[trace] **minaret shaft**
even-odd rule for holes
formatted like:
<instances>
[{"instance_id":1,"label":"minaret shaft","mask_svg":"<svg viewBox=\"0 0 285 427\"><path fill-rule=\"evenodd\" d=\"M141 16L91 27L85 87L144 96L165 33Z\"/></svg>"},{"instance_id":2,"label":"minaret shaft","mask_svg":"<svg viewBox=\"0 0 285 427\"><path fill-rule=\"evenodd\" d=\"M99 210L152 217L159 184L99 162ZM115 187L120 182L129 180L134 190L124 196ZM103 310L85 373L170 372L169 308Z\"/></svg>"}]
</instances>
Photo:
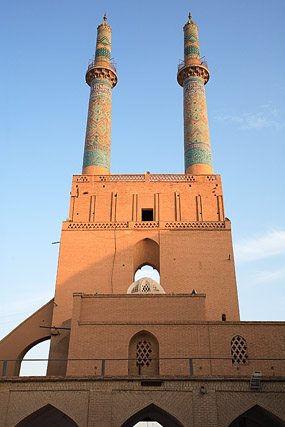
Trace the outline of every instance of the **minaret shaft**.
<instances>
[{"instance_id":1,"label":"minaret shaft","mask_svg":"<svg viewBox=\"0 0 285 427\"><path fill-rule=\"evenodd\" d=\"M184 27L184 63L178 72L178 82L183 88L184 112L184 147L185 169L185 174L213 174L212 159L209 131L205 90L204 86L207 82L209 78L209 72L207 66L201 62L198 35L198 27L191 19L191 15L189 15L189 20Z\"/></svg>"},{"instance_id":2,"label":"minaret shaft","mask_svg":"<svg viewBox=\"0 0 285 427\"><path fill-rule=\"evenodd\" d=\"M213 172L208 121L206 101L205 91L203 78L194 76L183 81L184 105L184 147L185 169L185 173L194 174L212 174Z\"/></svg>"},{"instance_id":3,"label":"minaret shaft","mask_svg":"<svg viewBox=\"0 0 285 427\"><path fill-rule=\"evenodd\" d=\"M110 64L111 52L111 29L104 16L104 21L98 26L95 58L89 66L86 75L86 81L90 87L90 95L86 133L82 174L110 174L111 138L111 106L112 88L117 84L117 76L115 68Z\"/></svg>"},{"instance_id":4,"label":"minaret shaft","mask_svg":"<svg viewBox=\"0 0 285 427\"><path fill-rule=\"evenodd\" d=\"M107 80L103 79L94 79L91 83L90 97L89 104L84 154L83 167L83 174L110 174L110 161L111 139L111 86Z\"/></svg>"}]
</instances>

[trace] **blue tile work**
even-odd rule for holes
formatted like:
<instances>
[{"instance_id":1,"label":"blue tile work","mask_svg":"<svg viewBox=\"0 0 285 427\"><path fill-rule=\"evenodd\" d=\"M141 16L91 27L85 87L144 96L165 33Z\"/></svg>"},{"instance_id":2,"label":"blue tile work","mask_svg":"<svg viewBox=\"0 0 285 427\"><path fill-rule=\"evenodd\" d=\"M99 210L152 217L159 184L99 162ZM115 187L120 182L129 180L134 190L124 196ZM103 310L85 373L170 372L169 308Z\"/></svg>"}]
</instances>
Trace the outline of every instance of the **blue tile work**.
<instances>
[{"instance_id":1,"label":"blue tile work","mask_svg":"<svg viewBox=\"0 0 285 427\"><path fill-rule=\"evenodd\" d=\"M200 55L200 51L198 47L193 45L191 45L187 46L184 50L184 53L185 55L194 54Z\"/></svg>"},{"instance_id":2,"label":"blue tile work","mask_svg":"<svg viewBox=\"0 0 285 427\"><path fill-rule=\"evenodd\" d=\"M96 150L90 151L86 151L84 154L83 164L83 168L85 168L89 166L102 166L109 170L110 170L110 153L98 149Z\"/></svg>"},{"instance_id":3,"label":"blue tile work","mask_svg":"<svg viewBox=\"0 0 285 427\"><path fill-rule=\"evenodd\" d=\"M97 37L97 45L102 44L104 46L111 46L111 42L109 37L105 34L99 34Z\"/></svg>"},{"instance_id":4,"label":"blue tile work","mask_svg":"<svg viewBox=\"0 0 285 427\"><path fill-rule=\"evenodd\" d=\"M110 59L111 55L109 50L105 48L101 48L97 49L95 53L95 57L96 59L101 56L108 57L106 58Z\"/></svg>"},{"instance_id":5,"label":"blue tile work","mask_svg":"<svg viewBox=\"0 0 285 427\"><path fill-rule=\"evenodd\" d=\"M96 79L91 82L91 87L86 134L84 156L83 165L83 169L89 166L100 166L110 170L111 129L111 84L106 80L102 79L98 80Z\"/></svg>"},{"instance_id":6,"label":"blue tile work","mask_svg":"<svg viewBox=\"0 0 285 427\"><path fill-rule=\"evenodd\" d=\"M196 63L200 60L200 52L198 34L198 28L196 24L196 23L191 20L189 20L184 27L184 59L185 65L187 65L192 62L190 61L195 59Z\"/></svg>"},{"instance_id":7,"label":"blue tile work","mask_svg":"<svg viewBox=\"0 0 285 427\"><path fill-rule=\"evenodd\" d=\"M205 91L203 78L197 77L193 77L185 80L183 85L184 95L184 142L185 164L185 170L190 166L197 164L206 164L212 166L212 159L210 143Z\"/></svg>"}]
</instances>

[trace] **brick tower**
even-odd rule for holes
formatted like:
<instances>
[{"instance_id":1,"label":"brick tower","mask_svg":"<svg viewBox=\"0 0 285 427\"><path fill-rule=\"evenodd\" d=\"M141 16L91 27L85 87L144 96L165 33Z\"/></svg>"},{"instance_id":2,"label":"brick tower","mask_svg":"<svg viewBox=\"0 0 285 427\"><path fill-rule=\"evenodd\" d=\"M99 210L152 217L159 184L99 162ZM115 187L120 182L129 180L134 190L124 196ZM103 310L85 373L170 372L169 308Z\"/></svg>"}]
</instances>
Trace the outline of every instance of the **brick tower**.
<instances>
[{"instance_id":1,"label":"brick tower","mask_svg":"<svg viewBox=\"0 0 285 427\"><path fill-rule=\"evenodd\" d=\"M105 18L98 28L95 58L91 61L86 74L86 82L91 87L82 174L73 176L68 220L63 222L56 284L55 297L0 342L2 377L0 391L9 395L0 408L8 421L4 426L46 425L57 417L64 420L64 426L113 426L132 427L140 420L157 420L164 426L197 426L284 425L279 417L285 416L282 398L284 367L280 358L283 343L284 323L240 322L231 234L231 222L225 217L221 177L213 173L204 84L210 79L206 61L201 61L197 26L190 17L184 28L184 63L179 65L177 79L184 92L184 122L185 174L110 175L111 115L111 91L118 81L116 71L111 62L111 28ZM23 380L17 378L23 356L34 344L47 339L51 339L47 378ZM160 272L160 283L147 277L135 281L135 272L146 264ZM257 420L264 419L264 424L246 424L246 420ZM261 370L264 394L260 395Z\"/></svg>"}]
</instances>

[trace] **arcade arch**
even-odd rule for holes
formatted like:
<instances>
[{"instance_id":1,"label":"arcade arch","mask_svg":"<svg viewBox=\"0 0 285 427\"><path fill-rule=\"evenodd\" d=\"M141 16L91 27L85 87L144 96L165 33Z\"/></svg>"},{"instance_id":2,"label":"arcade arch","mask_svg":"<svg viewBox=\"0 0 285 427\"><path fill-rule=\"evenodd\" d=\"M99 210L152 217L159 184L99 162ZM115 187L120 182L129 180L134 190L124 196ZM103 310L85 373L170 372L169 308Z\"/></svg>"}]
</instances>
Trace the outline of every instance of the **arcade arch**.
<instances>
[{"instance_id":1,"label":"arcade arch","mask_svg":"<svg viewBox=\"0 0 285 427\"><path fill-rule=\"evenodd\" d=\"M285 422L275 415L262 407L258 405L256 405L251 408L240 415L234 420L230 423L228 427L285 427Z\"/></svg>"},{"instance_id":2,"label":"arcade arch","mask_svg":"<svg viewBox=\"0 0 285 427\"><path fill-rule=\"evenodd\" d=\"M46 426L61 427L79 427L71 418L61 411L52 405L48 404L34 412L28 416L18 423L15 427L42 427Z\"/></svg>"},{"instance_id":3,"label":"arcade arch","mask_svg":"<svg viewBox=\"0 0 285 427\"><path fill-rule=\"evenodd\" d=\"M167 412L160 408L154 404L151 404L136 413L123 423L121 427L133 427L141 421L156 421L164 427L183 427L183 425L173 416Z\"/></svg>"}]
</instances>

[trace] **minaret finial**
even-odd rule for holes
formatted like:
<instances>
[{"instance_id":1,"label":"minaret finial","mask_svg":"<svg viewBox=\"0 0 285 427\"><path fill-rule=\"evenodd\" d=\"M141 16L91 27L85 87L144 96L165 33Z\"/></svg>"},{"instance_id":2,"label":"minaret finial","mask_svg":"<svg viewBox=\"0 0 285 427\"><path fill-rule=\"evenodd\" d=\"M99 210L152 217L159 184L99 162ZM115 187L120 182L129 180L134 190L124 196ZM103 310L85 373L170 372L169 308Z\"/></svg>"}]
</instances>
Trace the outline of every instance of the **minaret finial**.
<instances>
[{"instance_id":1,"label":"minaret finial","mask_svg":"<svg viewBox=\"0 0 285 427\"><path fill-rule=\"evenodd\" d=\"M107 16L105 11L103 19L105 21L107 21Z\"/></svg>"},{"instance_id":2,"label":"minaret finial","mask_svg":"<svg viewBox=\"0 0 285 427\"><path fill-rule=\"evenodd\" d=\"M189 24L191 22L192 16L190 11L188 16L189 20Z\"/></svg>"}]
</instances>

